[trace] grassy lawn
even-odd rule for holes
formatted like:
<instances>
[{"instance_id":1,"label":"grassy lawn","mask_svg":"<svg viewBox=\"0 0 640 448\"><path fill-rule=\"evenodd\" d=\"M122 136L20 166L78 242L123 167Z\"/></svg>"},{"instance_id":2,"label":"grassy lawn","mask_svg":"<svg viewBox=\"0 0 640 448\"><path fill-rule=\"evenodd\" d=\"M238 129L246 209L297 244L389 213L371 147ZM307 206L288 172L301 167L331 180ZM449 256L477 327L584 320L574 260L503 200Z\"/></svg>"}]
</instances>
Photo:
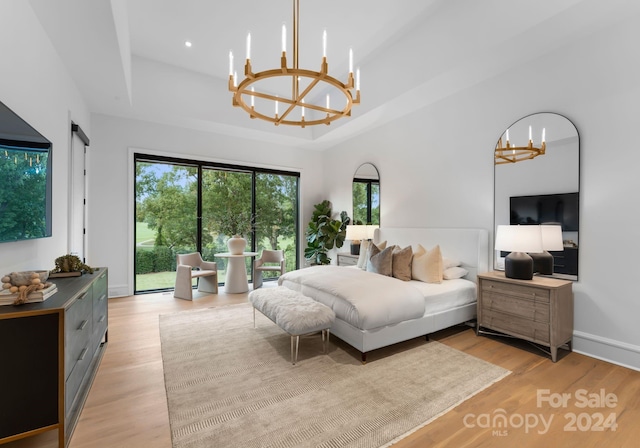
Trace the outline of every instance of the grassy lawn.
<instances>
[{"instance_id":1,"label":"grassy lawn","mask_svg":"<svg viewBox=\"0 0 640 448\"><path fill-rule=\"evenodd\" d=\"M152 246L155 240L156 234L155 230L149 229L147 223L141 223L137 222L136 225L136 245L146 242Z\"/></svg>"}]
</instances>

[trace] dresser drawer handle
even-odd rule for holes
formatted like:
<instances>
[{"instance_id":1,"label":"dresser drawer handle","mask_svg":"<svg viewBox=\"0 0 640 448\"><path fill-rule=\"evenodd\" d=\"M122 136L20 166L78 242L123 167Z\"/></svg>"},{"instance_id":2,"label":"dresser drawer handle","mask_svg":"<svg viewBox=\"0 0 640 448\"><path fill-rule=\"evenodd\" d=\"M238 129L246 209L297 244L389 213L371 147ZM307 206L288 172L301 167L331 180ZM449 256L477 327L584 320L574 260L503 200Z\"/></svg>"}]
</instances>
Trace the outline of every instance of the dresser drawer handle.
<instances>
[{"instance_id":1,"label":"dresser drawer handle","mask_svg":"<svg viewBox=\"0 0 640 448\"><path fill-rule=\"evenodd\" d=\"M99 318L98 323L100 323L104 322L105 318L105 316L103 315Z\"/></svg>"},{"instance_id":2,"label":"dresser drawer handle","mask_svg":"<svg viewBox=\"0 0 640 448\"><path fill-rule=\"evenodd\" d=\"M100 302L104 300L106 296L104 293L98 300L98 302Z\"/></svg>"},{"instance_id":3,"label":"dresser drawer handle","mask_svg":"<svg viewBox=\"0 0 640 448\"><path fill-rule=\"evenodd\" d=\"M83 331L86 326L88 322L88 320L84 320L80 325L78 328L78 331Z\"/></svg>"},{"instance_id":4,"label":"dresser drawer handle","mask_svg":"<svg viewBox=\"0 0 640 448\"><path fill-rule=\"evenodd\" d=\"M79 297L79 300L84 300L86 297L88 293L89 292L85 292L82 296Z\"/></svg>"},{"instance_id":5,"label":"dresser drawer handle","mask_svg":"<svg viewBox=\"0 0 640 448\"><path fill-rule=\"evenodd\" d=\"M106 271L104 272L103 272L101 276L98 278L99 280L103 279L106 275Z\"/></svg>"},{"instance_id":6,"label":"dresser drawer handle","mask_svg":"<svg viewBox=\"0 0 640 448\"><path fill-rule=\"evenodd\" d=\"M85 357L86 356L87 348L84 348L81 352L78 358L78 361L82 361Z\"/></svg>"}]
</instances>

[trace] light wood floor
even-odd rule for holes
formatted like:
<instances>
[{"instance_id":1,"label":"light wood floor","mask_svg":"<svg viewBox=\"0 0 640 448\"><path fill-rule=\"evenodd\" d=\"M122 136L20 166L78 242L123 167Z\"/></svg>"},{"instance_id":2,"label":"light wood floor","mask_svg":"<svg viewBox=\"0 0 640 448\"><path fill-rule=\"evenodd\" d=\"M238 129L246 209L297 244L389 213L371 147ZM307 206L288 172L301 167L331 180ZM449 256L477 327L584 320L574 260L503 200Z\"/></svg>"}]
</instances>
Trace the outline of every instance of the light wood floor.
<instances>
[{"instance_id":1,"label":"light wood floor","mask_svg":"<svg viewBox=\"0 0 640 448\"><path fill-rule=\"evenodd\" d=\"M510 370L510 375L396 444L393 448L454 447L572 447L637 447L640 443L640 373L574 353L567 353L555 364L534 348L511 340L477 337L472 329L460 326L431 335L432 339ZM109 344L70 444L70 448L136 448L140 447L171 448L171 443L163 375L158 324L158 315L193 309L247 302L247 294L228 295L221 292L218 296L197 293L194 302L174 299L171 293L143 295L109 300ZM55 434L50 432L44 435L7 444L12 448L55 446ZM548 390L546 397L558 398L560 394L567 394L566 407L553 407L561 401L544 401L538 405L538 396ZM617 402L608 408L598 398L602 394L615 396ZM614 431L601 416L618 423ZM498 414L506 417L506 425L499 426ZM374 351L368 359L373 363L376 355Z\"/></svg>"}]
</instances>

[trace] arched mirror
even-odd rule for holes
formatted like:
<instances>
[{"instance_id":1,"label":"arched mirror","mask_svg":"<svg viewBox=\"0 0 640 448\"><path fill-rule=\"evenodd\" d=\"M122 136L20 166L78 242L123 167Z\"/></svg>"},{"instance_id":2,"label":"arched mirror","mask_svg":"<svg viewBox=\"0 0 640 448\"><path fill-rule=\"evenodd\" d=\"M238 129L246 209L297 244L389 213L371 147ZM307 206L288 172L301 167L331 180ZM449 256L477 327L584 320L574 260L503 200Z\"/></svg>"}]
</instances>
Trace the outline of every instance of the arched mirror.
<instances>
[{"instance_id":1,"label":"arched mirror","mask_svg":"<svg viewBox=\"0 0 640 448\"><path fill-rule=\"evenodd\" d=\"M565 279L578 280L579 225L579 194L580 190L579 167L580 148L578 131L573 123L564 116L553 113L537 113L525 117L512 124L499 138L494 151L494 231L501 225L531 225L540 224L561 226L561 241L557 235L555 244L543 243L543 248L553 256L553 269L543 274ZM494 268L504 269L505 252L494 251Z\"/></svg>"},{"instance_id":2,"label":"arched mirror","mask_svg":"<svg viewBox=\"0 0 640 448\"><path fill-rule=\"evenodd\" d=\"M364 163L358 167L354 175L352 186L353 202L353 214L352 218L354 224L371 224L380 225L380 177L377 169L372 163Z\"/></svg>"}]
</instances>

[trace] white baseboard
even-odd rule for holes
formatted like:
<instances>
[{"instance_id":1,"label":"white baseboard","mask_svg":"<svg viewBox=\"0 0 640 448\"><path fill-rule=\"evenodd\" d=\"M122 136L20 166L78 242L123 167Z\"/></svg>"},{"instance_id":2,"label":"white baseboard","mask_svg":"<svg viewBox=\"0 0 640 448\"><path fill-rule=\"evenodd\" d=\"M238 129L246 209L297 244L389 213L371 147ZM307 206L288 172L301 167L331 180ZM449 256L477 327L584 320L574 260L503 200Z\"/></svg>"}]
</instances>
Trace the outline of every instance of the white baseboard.
<instances>
[{"instance_id":1,"label":"white baseboard","mask_svg":"<svg viewBox=\"0 0 640 448\"><path fill-rule=\"evenodd\" d=\"M578 331L574 331L573 336L573 351L581 354L635 370L640 371L640 346L627 343L591 334Z\"/></svg>"},{"instance_id":2,"label":"white baseboard","mask_svg":"<svg viewBox=\"0 0 640 448\"><path fill-rule=\"evenodd\" d=\"M128 285L109 285L108 292L108 297L110 298L123 297L131 295L128 291L129 289Z\"/></svg>"}]
</instances>

